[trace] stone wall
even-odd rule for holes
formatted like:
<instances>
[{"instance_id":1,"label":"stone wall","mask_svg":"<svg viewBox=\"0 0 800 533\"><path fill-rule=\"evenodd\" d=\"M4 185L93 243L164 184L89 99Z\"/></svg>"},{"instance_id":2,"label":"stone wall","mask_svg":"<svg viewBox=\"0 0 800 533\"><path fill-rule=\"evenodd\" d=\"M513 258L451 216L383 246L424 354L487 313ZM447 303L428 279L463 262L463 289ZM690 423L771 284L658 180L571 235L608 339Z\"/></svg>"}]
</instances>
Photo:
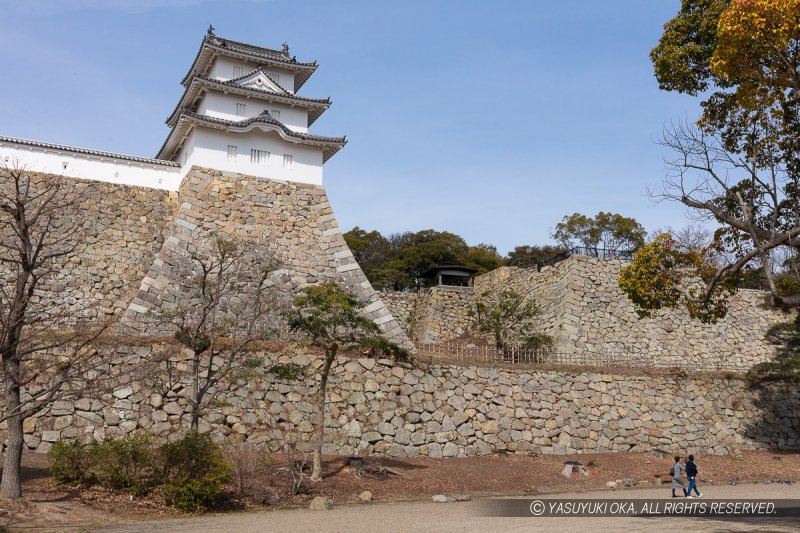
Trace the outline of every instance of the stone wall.
<instances>
[{"instance_id":1,"label":"stone wall","mask_svg":"<svg viewBox=\"0 0 800 533\"><path fill-rule=\"evenodd\" d=\"M243 244L259 241L272 251L281 263L272 280L284 299L289 299L303 286L329 281L339 283L367 303L363 313L375 321L388 338L409 349L414 348L402 328L394 319L358 266L344 240L324 190L319 186L275 181L193 167L185 177L178 192L167 191L33 173L32 179L39 187L59 182L66 194L78 194L77 217L87 225L77 254L67 266L48 279L44 289L44 304L75 319L113 318L120 320L116 332L126 334L166 334L149 312L168 309L178 305L185 294L180 289L191 274L180 264L214 231Z\"/></svg>"},{"instance_id":2,"label":"stone wall","mask_svg":"<svg viewBox=\"0 0 800 533\"><path fill-rule=\"evenodd\" d=\"M658 359L666 364L679 363L704 367L710 361L752 364L770 359L774 353L774 347L765 340L766 333L773 325L792 320L792 315L765 306L766 294L761 291L742 289L731 299L727 316L714 324L706 324L690 318L686 310L663 310L651 318L639 319L634 306L618 286L619 271L626 264L621 261L605 261L580 257L574 257L558 265L567 285L563 298L564 309L558 332L559 343L567 350L595 353L617 349L629 353L639 352Z\"/></svg>"},{"instance_id":3,"label":"stone wall","mask_svg":"<svg viewBox=\"0 0 800 533\"><path fill-rule=\"evenodd\" d=\"M615 375L593 372L565 372L436 365L426 369L395 365L389 360L339 359L330 381L325 453L359 453L395 456L463 457L506 451L513 453L554 453L665 450L722 454L745 449L784 449L800 447L800 391L796 385L776 385L763 389L749 389L742 380L695 376L690 379L662 376ZM261 352L250 355L261 358L259 371L219 395L216 403L225 406L208 410L199 427L221 441L242 442L273 447L284 438L299 439L302 448L311 438L313 409L310 394L314 392L315 377L301 382L282 381L266 371L275 362L290 362L319 369L322 358L304 353ZM144 430L164 439L176 437L189 425L189 408L185 398L170 399L142 379L97 398L55 403L49 412L25 422L25 441L30 449L44 452L59 439L87 437L115 437ZM137 358L151 360L154 346L115 347L121 361L135 365Z\"/></svg>"},{"instance_id":4,"label":"stone wall","mask_svg":"<svg viewBox=\"0 0 800 533\"><path fill-rule=\"evenodd\" d=\"M536 329L553 336L558 352L570 354L634 356L655 361L662 366L678 365L710 370L720 367L748 367L771 358L775 348L765 340L765 334L773 325L791 320L791 315L765 306L765 292L742 289L731 299L728 315L713 325L691 319L685 310L663 310L651 318L639 319L634 306L618 286L618 276L624 262L574 256L556 265L541 270L504 267L477 277L474 292L462 292L458 298L442 298L439 293L419 293L416 305L415 338L422 342L436 343L454 339L463 334L463 325L469 325L468 309L474 304L474 297L486 291L513 290L535 301L542 311L534 322Z\"/></svg>"},{"instance_id":5,"label":"stone wall","mask_svg":"<svg viewBox=\"0 0 800 533\"><path fill-rule=\"evenodd\" d=\"M123 318L124 330L142 334L160 334L159 327L149 316L151 310L170 309L180 304L185 295L180 291L181 263L213 231L241 243L261 242L279 259L280 267L272 276L272 280L283 294L294 294L303 286L329 281L337 282L347 288L366 303L365 312L381 329L388 338L410 349L414 349L402 328L394 319L357 264L345 242L323 188L319 186L278 181L194 167L185 177L178 193L179 208L167 231L163 244Z\"/></svg>"},{"instance_id":6,"label":"stone wall","mask_svg":"<svg viewBox=\"0 0 800 533\"><path fill-rule=\"evenodd\" d=\"M388 291L381 293L381 297L392 315L398 318L408 334L415 342L429 344L438 343L457 338L469 333L472 320L468 313L474 308L475 294L473 287L437 286L416 292L406 292Z\"/></svg>"},{"instance_id":7,"label":"stone wall","mask_svg":"<svg viewBox=\"0 0 800 533\"><path fill-rule=\"evenodd\" d=\"M130 301L162 244L164 229L175 214L177 194L165 191L34 173L30 173L33 187L60 186L59 196L75 202L74 207L59 214L71 216L76 212L80 213L80 221L71 221L66 227L73 228L82 223L88 225L87 231L81 232L75 256L62 268L46 279L40 293L45 306L59 310L75 319L106 319L122 313Z\"/></svg>"}]
</instances>

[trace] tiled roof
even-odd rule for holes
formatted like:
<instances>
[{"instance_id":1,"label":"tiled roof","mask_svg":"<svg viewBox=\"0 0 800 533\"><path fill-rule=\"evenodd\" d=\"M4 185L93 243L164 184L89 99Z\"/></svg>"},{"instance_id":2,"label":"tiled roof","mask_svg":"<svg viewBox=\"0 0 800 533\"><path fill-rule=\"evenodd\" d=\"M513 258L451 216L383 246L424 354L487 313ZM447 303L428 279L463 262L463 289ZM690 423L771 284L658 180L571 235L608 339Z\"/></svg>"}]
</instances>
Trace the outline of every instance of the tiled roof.
<instances>
[{"instance_id":1,"label":"tiled roof","mask_svg":"<svg viewBox=\"0 0 800 533\"><path fill-rule=\"evenodd\" d=\"M231 88L271 100L279 101L283 100L288 103L307 104L314 108L309 114L308 121L309 127L318 118L331 103L330 98L317 99L298 96L284 90L280 94L265 90L237 85L236 82L263 70L259 68L241 77L225 81L217 80L199 75L195 75L173 111L166 122L170 126L174 125L181 108L192 108L200 91L193 90L195 82L207 86L215 87L220 89Z\"/></svg>"},{"instance_id":2,"label":"tiled roof","mask_svg":"<svg viewBox=\"0 0 800 533\"><path fill-rule=\"evenodd\" d=\"M282 129L288 136L310 141L330 143L346 143L346 137L333 137L295 131L290 129L282 123L269 115L266 111L256 116L240 121L235 121L199 114L189 110L183 110L182 113L190 117L204 121L217 123L222 125L226 125L240 127L245 127L255 123L265 123L274 125Z\"/></svg>"},{"instance_id":3,"label":"tiled roof","mask_svg":"<svg viewBox=\"0 0 800 533\"><path fill-rule=\"evenodd\" d=\"M209 37L209 39L212 44L239 52L281 61L285 61L293 64L317 67L316 61L308 62L298 62L294 56L291 57L284 52L268 48L255 46L253 45L232 40L215 36Z\"/></svg>"},{"instance_id":4,"label":"tiled roof","mask_svg":"<svg viewBox=\"0 0 800 533\"><path fill-rule=\"evenodd\" d=\"M203 39L193 63L181 83L186 86L193 75L198 72L204 74L211 55L208 51L212 50L219 53L237 56L243 56L247 59L260 64L272 63L286 69L298 71L295 77L295 91L297 91L318 66L316 61L310 62L300 62L294 57L277 50L255 46L224 38L208 33Z\"/></svg>"},{"instance_id":5,"label":"tiled roof","mask_svg":"<svg viewBox=\"0 0 800 533\"><path fill-rule=\"evenodd\" d=\"M257 116L239 121L234 121L205 115L183 108L180 112L176 125L160 149L158 156L163 156L174 157L177 146L169 147L171 141L180 130L186 129L181 127L181 119L185 119L196 123L235 129L240 128L247 128L252 125L261 123L272 125L287 137L305 143L323 146L323 163L327 160L346 144L346 137L332 137L294 131L288 128L284 124L270 116L266 111Z\"/></svg>"},{"instance_id":6,"label":"tiled roof","mask_svg":"<svg viewBox=\"0 0 800 533\"><path fill-rule=\"evenodd\" d=\"M27 146L75 153L77 154L97 156L122 160L174 167L180 167L179 164L173 161L135 156L124 154L94 150L90 149L43 142L4 136L0 136L0 143L10 143Z\"/></svg>"}]
</instances>

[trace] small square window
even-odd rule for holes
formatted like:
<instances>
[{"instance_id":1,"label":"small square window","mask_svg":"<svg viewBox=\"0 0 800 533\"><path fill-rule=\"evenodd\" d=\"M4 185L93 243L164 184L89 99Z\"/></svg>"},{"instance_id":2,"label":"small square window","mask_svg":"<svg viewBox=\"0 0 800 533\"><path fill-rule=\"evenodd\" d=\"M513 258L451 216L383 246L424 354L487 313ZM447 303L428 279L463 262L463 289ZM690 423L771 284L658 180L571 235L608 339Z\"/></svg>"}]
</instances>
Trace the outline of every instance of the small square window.
<instances>
[{"instance_id":1,"label":"small square window","mask_svg":"<svg viewBox=\"0 0 800 533\"><path fill-rule=\"evenodd\" d=\"M251 149L250 154L251 163L258 164L267 164L269 159L270 153L269 151L253 149Z\"/></svg>"},{"instance_id":2,"label":"small square window","mask_svg":"<svg viewBox=\"0 0 800 533\"><path fill-rule=\"evenodd\" d=\"M280 74L276 73L272 73L267 76L277 85L280 86Z\"/></svg>"},{"instance_id":3,"label":"small square window","mask_svg":"<svg viewBox=\"0 0 800 533\"><path fill-rule=\"evenodd\" d=\"M233 65L233 77L235 78L240 77L244 75L244 66L242 65Z\"/></svg>"},{"instance_id":4,"label":"small square window","mask_svg":"<svg viewBox=\"0 0 800 533\"><path fill-rule=\"evenodd\" d=\"M283 167L289 169L291 169L293 165L293 156L288 154L284 154L283 159Z\"/></svg>"},{"instance_id":5,"label":"small square window","mask_svg":"<svg viewBox=\"0 0 800 533\"><path fill-rule=\"evenodd\" d=\"M230 160L235 160L237 156L238 148L236 145L228 145L227 148L227 159Z\"/></svg>"},{"instance_id":6,"label":"small square window","mask_svg":"<svg viewBox=\"0 0 800 533\"><path fill-rule=\"evenodd\" d=\"M275 109L272 109L268 111L269 115L276 120L280 120L280 111Z\"/></svg>"},{"instance_id":7,"label":"small square window","mask_svg":"<svg viewBox=\"0 0 800 533\"><path fill-rule=\"evenodd\" d=\"M239 116L245 116L246 110L246 104L241 103L237 103L236 106L236 115Z\"/></svg>"}]
</instances>

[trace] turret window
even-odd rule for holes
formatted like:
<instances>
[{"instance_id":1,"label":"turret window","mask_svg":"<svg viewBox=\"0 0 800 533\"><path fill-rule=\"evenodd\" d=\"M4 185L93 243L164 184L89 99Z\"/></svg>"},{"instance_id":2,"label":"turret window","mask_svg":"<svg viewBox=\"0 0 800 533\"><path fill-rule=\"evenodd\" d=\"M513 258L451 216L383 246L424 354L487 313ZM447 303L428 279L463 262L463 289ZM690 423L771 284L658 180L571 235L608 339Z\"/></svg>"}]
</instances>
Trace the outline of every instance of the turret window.
<instances>
[{"instance_id":1,"label":"turret window","mask_svg":"<svg viewBox=\"0 0 800 533\"><path fill-rule=\"evenodd\" d=\"M238 150L238 147L235 145L227 145L227 159L232 161L236 159Z\"/></svg>"},{"instance_id":2,"label":"turret window","mask_svg":"<svg viewBox=\"0 0 800 533\"><path fill-rule=\"evenodd\" d=\"M280 75L276 73L272 73L267 76L274 82L274 83L280 86Z\"/></svg>"},{"instance_id":3,"label":"turret window","mask_svg":"<svg viewBox=\"0 0 800 533\"><path fill-rule=\"evenodd\" d=\"M253 149L251 149L250 154L251 163L256 164L267 164L269 159L270 153L269 151Z\"/></svg>"},{"instance_id":4,"label":"turret window","mask_svg":"<svg viewBox=\"0 0 800 533\"><path fill-rule=\"evenodd\" d=\"M244 66L242 65L233 65L233 76L234 78L243 76L244 74Z\"/></svg>"},{"instance_id":5,"label":"turret window","mask_svg":"<svg viewBox=\"0 0 800 533\"><path fill-rule=\"evenodd\" d=\"M267 111L269 115L269 116L276 120L280 120L280 111L275 109L271 109Z\"/></svg>"},{"instance_id":6,"label":"turret window","mask_svg":"<svg viewBox=\"0 0 800 533\"><path fill-rule=\"evenodd\" d=\"M291 169L293 165L293 156L288 154L284 154L283 157L283 167L289 169Z\"/></svg>"},{"instance_id":7,"label":"turret window","mask_svg":"<svg viewBox=\"0 0 800 533\"><path fill-rule=\"evenodd\" d=\"M236 115L239 116L245 116L246 110L246 104L241 103L237 103L236 106Z\"/></svg>"}]
</instances>

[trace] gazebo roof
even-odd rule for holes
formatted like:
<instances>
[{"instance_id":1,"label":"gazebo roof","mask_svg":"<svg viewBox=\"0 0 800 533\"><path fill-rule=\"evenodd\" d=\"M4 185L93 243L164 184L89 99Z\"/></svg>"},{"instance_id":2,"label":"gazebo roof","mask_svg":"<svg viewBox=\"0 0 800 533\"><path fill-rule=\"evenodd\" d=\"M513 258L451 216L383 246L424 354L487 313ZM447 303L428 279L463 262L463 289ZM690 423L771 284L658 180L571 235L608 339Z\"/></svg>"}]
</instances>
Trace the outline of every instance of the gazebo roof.
<instances>
[{"instance_id":1,"label":"gazebo roof","mask_svg":"<svg viewBox=\"0 0 800 533\"><path fill-rule=\"evenodd\" d=\"M430 275L434 275L440 272L449 271L447 275L457 275L470 276L478 272L479 270L474 268L461 265L437 265L437 266L429 269L423 273L427 276Z\"/></svg>"},{"instance_id":2,"label":"gazebo roof","mask_svg":"<svg viewBox=\"0 0 800 533\"><path fill-rule=\"evenodd\" d=\"M288 55L288 47L283 50L278 50L256 46L216 36L210 31L204 37L194 61L181 83L187 87L195 74L206 75L215 56L220 55L253 62L259 65L269 65L289 70L296 71L294 92L296 92L314 72L318 65L316 61L310 62L297 61L296 57Z\"/></svg>"}]
</instances>

